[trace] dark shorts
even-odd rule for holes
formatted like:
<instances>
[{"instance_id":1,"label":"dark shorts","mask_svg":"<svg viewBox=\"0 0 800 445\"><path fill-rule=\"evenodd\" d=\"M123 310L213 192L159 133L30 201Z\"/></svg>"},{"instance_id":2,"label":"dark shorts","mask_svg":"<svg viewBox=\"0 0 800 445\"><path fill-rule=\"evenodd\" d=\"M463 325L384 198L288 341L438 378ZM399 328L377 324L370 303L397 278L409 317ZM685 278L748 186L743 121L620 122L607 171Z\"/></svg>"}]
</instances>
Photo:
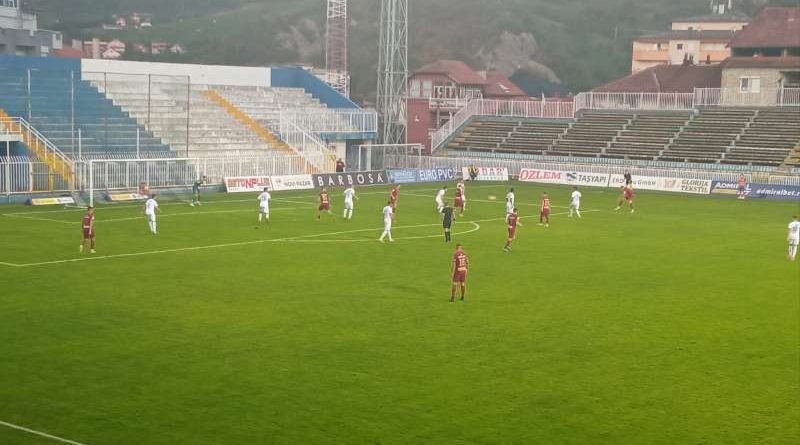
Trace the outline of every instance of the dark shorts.
<instances>
[{"instance_id":1,"label":"dark shorts","mask_svg":"<svg viewBox=\"0 0 800 445\"><path fill-rule=\"evenodd\" d=\"M443 221L443 228L448 229L450 229L452 225L452 221L450 220L447 220Z\"/></svg>"},{"instance_id":2,"label":"dark shorts","mask_svg":"<svg viewBox=\"0 0 800 445\"><path fill-rule=\"evenodd\" d=\"M549 217L550 213L550 209L542 209L540 212L540 216L543 217Z\"/></svg>"},{"instance_id":3,"label":"dark shorts","mask_svg":"<svg viewBox=\"0 0 800 445\"><path fill-rule=\"evenodd\" d=\"M516 228L509 228L508 231L508 236L510 240L513 240L515 237Z\"/></svg>"},{"instance_id":4,"label":"dark shorts","mask_svg":"<svg viewBox=\"0 0 800 445\"><path fill-rule=\"evenodd\" d=\"M458 208L462 208L463 206L463 200L461 199L456 199L455 202L455 207Z\"/></svg>"},{"instance_id":5,"label":"dark shorts","mask_svg":"<svg viewBox=\"0 0 800 445\"><path fill-rule=\"evenodd\" d=\"M453 275L453 283L465 283L466 281L466 277L467 271L455 271Z\"/></svg>"},{"instance_id":6,"label":"dark shorts","mask_svg":"<svg viewBox=\"0 0 800 445\"><path fill-rule=\"evenodd\" d=\"M324 211L322 210L329 211L330 209L330 204L320 204L318 208L319 211Z\"/></svg>"},{"instance_id":7,"label":"dark shorts","mask_svg":"<svg viewBox=\"0 0 800 445\"><path fill-rule=\"evenodd\" d=\"M91 239L95 238L95 233L93 230L89 229L83 229L83 239Z\"/></svg>"}]
</instances>

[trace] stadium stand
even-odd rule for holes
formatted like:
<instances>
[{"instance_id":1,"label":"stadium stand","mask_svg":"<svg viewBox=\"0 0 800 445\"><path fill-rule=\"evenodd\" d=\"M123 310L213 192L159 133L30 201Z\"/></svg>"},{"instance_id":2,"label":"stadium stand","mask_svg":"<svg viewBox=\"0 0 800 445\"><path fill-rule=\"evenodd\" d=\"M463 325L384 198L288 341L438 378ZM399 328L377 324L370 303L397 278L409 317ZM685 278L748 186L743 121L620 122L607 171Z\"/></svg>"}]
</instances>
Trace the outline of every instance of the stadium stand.
<instances>
[{"instance_id":1,"label":"stadium stand","mask_svg":"<svg viewBox=\"0 0 800 445\"><path fill-rule=\"evenodd\" d=\"M448 146L450 150L460 150L472 152L493 152L527 154L542 154L548 150L556 139L567 130L571 121L515 121L480 119L474 120L465 128L461 134L452 140Z\"/></svg>"},{"instance_id":2,"label":"stadium stand","mask_svg":"<svg viewBox=\"0 0 800 445\"><path fill-rule=\"evenodd\" d=\"M580 114L576 122L562 135L556 140L547 154L557 156L580 156L597 157L606 152L614 138L632 122L634 115L629 113L615 113L592 111L588 111Z\"/></svg>"},{"instance_id":3,"label":"stadium stand","mask_svg":"<svg viewBox=\"0 0 800 445\"><path fill-rule=\"evenodd\" d=\"M324 105L300 88L273 88L251 87L234 87L230 86L220 87L211 87L240 110L265 127L276 133L280 131L280 115L282 110L291 109L301 109L312 113L316 109L326 109Z\"/></svg>"},{"instance_id":4,"label":"stadium stand","mask_svg":"<svg viewBox=\"0 0 800 445\"><path fill-rule=\"evenodd\" d=\"M610 146L601 157L608 158L644 160L652 160L658 157L672 139L690 119L691 113L687 112L682 112L668 113L637 113L631 123L614 138Z\"/></svg>"},{"instance_id":5,"label":"stadium stand","mask_svg":"<svg viewBox=\"0 0 800 445\"><path fill-rule=\"evenodd\" d=\"M77 73L74 82L74 95L71 91L71 79L68 73L56 71L38 71L30 77L30 87L28 87L28 70L8 67L0 71L0 106L11 116L25 117L40 132L64 153L75 155L79 152L78 129L81 134L80 150L86 154L125 152L135 152L138 128L140 149L144 151L166 151L167 147L159 139L138 125L136 121L105 97ZM73 132L73 108L75 135Z\"/></svg>"},{"instance_id":6,"label":"stadium stand","mask_svg":"<svg viewBox=\"0 0 800 445\"><path fill-rule=\"evenodd\" d=\"M729 153L725 154L724 158L721 162L729 164L742 164L776 166L784 163L792 150L800 140L800 109L794 110L788 108L757 110L756 115L751 123L734 143Z\"/></svg>"},{"instance_id":7,"label":"stadium stand","mask_svg":"<svg viewBox=\"0 0 800 445\"><path fill-rule=\"evenodd\" d=\"M733 143L744 131L747 125L751 123L756 113L753 109L701 109L682 130L659 158L658 160L686 162L718 162L729 149Z\"/></svg>"}]
</instances>

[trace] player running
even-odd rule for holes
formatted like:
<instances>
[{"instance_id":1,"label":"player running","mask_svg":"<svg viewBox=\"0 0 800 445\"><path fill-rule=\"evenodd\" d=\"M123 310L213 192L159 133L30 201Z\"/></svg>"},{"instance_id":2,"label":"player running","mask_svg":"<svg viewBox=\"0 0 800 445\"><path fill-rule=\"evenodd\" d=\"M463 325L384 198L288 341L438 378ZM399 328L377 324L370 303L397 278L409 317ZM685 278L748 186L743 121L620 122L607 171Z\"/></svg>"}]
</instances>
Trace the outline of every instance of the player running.
<instances>
[{"instance_id":1,"label":"player running","mask_svg":"<svg viewBox=\"0 0 800 445\"><path fill-rule=\"evenodd\" d=\"M271 195L266 187L265 187L262 192L258 197L260 211L259 209L258 221L260 225L264 219L268 225L270 222L270 215L269 204L271 199Z\"/></svg>"},{"instance_id":2,"label":"player running","mask_svg":"<svg viewBox=\"0 0 800 445\"><path fill-rule=\"evenodd\" d=\"M355 191L353 186L348 186L344 191L344 206L343 217L346 221L350 221L352 218L354 207L354 199L357 200L358 198Z\"/></svg>"},{"instance_id":3,"label":"player running","mask_svg":"<svg viewBox=\"0 0 800 445\"><path fill-rule=\"evenodd\" d=\"M446 243L451 241L451 227L454 220L454 209L449 204L449 202L444 202L442 209L440 212L443 216L443 224L445 239Z\"/></svg>"},{"instance_id":4,"label":"player running","mask_svg":"<svg viewBox=\"0 0 800 445\"><path fill-rule=\"evenodd\" d=\"M574 187L571 195L571 199L569 213L569 217L572 218L573 214L577 214L577 218L581 218L580 207L580 203L582 196L581 192L579 191L577 187Z\"/></svg>"},{"instance_id":5,"label":"player running","mask_svg":"<svg viewBox=\"0 0 800 445\"><path fill-rule=\"evenodd\" d=\"M515 239L516 229L518 225L523 226L519 220L518 210L515 207L506 219L508 226L508 238L504 248L504 252L510 252L512 244Z\"/></svg>"},{"instance_id":6,"label":"player running","mask_svg":"<svg viewBox=\"0 0 800 445\"><path fill-rule=\"evenodd\" d=\"M96 235L95 237L94 223L95 217L93 207L88 207L86 215L82 219L82 229L83 235L82 242L79 249L82 254L88 241L88 243L92 254L96 253L95 245Z\"/></svg>"},{"instance_id":7,"label":"player running","mask_svg":"<svg viewBox=\"0 0 800 445\"><path fill-rule=\"evenodd\" d=\"M461 244L457 244L452 263L452 280L451 297L450 302L455 302L456 289L460 286L461 301L464 301L465 297L467 272L469 263L468 257L464 252Z\"/></svg>"},{"instance_id":8,"label":"player running","mask_svg":"<svg viewBox=\"0 0 800 445\"><path fill-rule=\"evenodd\" d=\"M195 206L200 206L200 189L202 185L206 182L207 178L204 176L193 182L192 188L193 196L190 206L194 207Z\"/></svg>"},{"instance_id":9,"label":"player running","mask_svg":"<svg viewBox=\"0 0 800 445\"><path fill-rule=\"evenodd\" d=\"M626 184L622 189L622 197L618 205L615 209L616 212L622 208L623 202L627 203L630 209L630 214L635 212L633 200L634 198L634 190L632 184Z\"/></svg>"},{"instance_id":10,"label":"player running","mask_svg":"<svg viewBox=\"0 0 800 445\"><path fill-rule=\"evenodd\" d=\"M321 218L321 212L326 211L333 219L333 214L331 210L329 193L328 193L327 189L323 187L320 192L319 197L319 203L317 217L318 222Z\"/></svg>"},{"instance_id":11,"label":"player running","mask_svg":"<svg viewBox=\"0 0 800 445\"><path fill-rule=\"evenodd\" d=\"M798 216L794 216L792 221L788 226L788 242L789 246L788 251L788 259L791 261L795 261L797 256L798 245L800 244L800 220Z\"/></svg>"},{"instance_id":12,"label":"player running","mask_svg":"<svg viewBox=\"0 0 800 445\"><path fill-rule=\"evenodd\" d=\"M447 186L443 186L437 193L435 199L436 206L437 208L437 212L441 214L442 213L445 206L445 195L447 190Z\"/></svg>"},{"instance_id":13,"label":"player running","mask_svg":"<svg viewBox=\"0 0 800 445\"><path fill-rule=\"evenodd\" d=\"M397 202L399 198L400 185L396 185L391 189L390 194L389 201L393 211L393 213L397 213Z\"/></svg>"},{"instance_id":14,"label":"player running","mask_svg":"<svg viewBox=\"0 0 800 445\"><path fill-rule=\"evenodd\" d=\"M158 235L157 229L156 216L157 210L159 206L156 200L156 194L152 194L149 199L145 202L145 215L147 219L150 230L153 235Z\"/></svg>"},{"instance_id":15,"label":"player running","mask_svg":"<svg viewBox=\"0 0 800 445\"><path fill-rule=\"evenodd\" d=\"M744 174L739 175L738 184L738 199L743 200L746 198L747 180Z\"/></svg>"},{"instance_id":16,"label":"player running","mask_svg":"<svg viewBox=\"0 0 800 445\"><path fill-rule=\"evenodd\" d=\"M460 189L461 203L460 209L461 215L462 217L463 215L465 210L466 202L466 188L464 180L463 179L458 182L457 187L457 194Z\"/></svg>"},{"instance_id":17,"label":"player running","mask_svg":"<svg viewBox=\"0 0 800 445\"><path fill-rule=\"evenodd\" d=\"M549 229L551 206L550 201L548 193L544 192L542 198L540 205L540 219L539 226L543 225Z\"/></svg>"},{"instance_id":18,"label":"player running","mask_svg":"<svg viewBox=\"0 0 800 445\"><path fill-rule=\"evenodd\" d=\"M457 186L455 192L455 208L459 210L459 215L463 218L465 209L465 202L463 182L460 182Z\"/></svg>"},{"instance_id":19,"label":"player running","mask_svg":"<svg viewBox=\"0 0 800 445\"><path fill-rule=\"evenodd\" d=\"M508 216L515 212L515 191L512 186L506 196L506 219L508 219Z\"/></svg>"},{"instance_id":20,"label":"player running","mask_svg":"<svg viewBox=\"0 0 800 445\"><path fill-rule=\"evenodd\" d=\"M390 200L382 210L384 221L384 230L382 234L379 239L380 242L383 243L385 238L388 236L389 241L392 242L394 241L391 234L392 223L394 218L394 210L392 206L392 202Z\"/></svg>"}]
</instances>

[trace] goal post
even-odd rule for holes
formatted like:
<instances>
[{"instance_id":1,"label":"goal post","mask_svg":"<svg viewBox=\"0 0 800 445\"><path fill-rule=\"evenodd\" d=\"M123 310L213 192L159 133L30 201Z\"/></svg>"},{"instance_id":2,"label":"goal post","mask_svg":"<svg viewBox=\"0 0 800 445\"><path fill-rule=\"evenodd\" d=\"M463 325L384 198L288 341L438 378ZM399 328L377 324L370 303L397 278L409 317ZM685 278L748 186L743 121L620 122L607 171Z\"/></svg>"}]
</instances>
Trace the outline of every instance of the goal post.
<instances>
[{"instance_id":1,"label":"goal post","mask_svg":"<svg viewBox=\"0 0 800 445\"><path fill-rule=\"evenodd\" d=\"M415 168L421 165L421 159L425 154L425 147L421 144L366 144L358 146L358 171L371 170L381 170L391 168Z\"/></svg>"}]
</instances>

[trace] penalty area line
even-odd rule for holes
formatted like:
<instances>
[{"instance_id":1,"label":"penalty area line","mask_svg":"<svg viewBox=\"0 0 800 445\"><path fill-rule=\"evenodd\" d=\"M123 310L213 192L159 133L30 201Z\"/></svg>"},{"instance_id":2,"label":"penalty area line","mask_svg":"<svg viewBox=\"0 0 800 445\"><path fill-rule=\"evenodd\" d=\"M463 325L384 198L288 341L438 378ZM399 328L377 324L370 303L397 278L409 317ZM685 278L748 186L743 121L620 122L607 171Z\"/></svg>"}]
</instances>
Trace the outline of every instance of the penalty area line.
<instances>
[{"instance_id":1,"label":"penalty area line","mask_svg":"<svg viewBox=\"0 0 800 445\"><path fill-rule=\"evenodd\" d=\"M67 444L74 445L89 445L84 443L68 439L50 434L40 431L7 422L3 421L0 421L0 425L4 426L8 428L24 432L46 438L55 441Z\"/></svg>"}]
</instances>

